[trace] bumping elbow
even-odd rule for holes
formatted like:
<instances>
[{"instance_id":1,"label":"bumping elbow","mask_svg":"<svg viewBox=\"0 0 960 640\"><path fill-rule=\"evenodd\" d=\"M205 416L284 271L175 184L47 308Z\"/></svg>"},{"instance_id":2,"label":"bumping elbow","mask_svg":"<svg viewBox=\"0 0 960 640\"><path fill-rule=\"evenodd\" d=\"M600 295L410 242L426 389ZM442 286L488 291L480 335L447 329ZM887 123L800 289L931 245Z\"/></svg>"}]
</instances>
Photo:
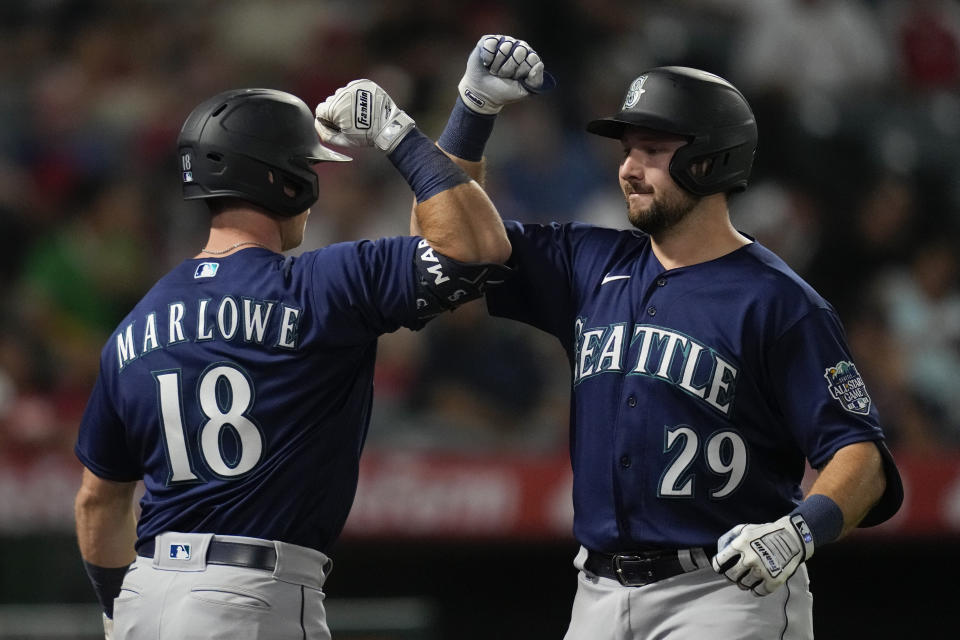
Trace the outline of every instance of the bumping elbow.
<instances>
[{"instance_id":1,"label":"bumping elbow","mask_svg":"<svg viewBox=\"0 0 960 640\"><path fill-rule=\"evenodd\" d=\"M492 242L487 251L487 254L477 261L482 262L504 264L509 260L512 254L512 246L505 233L501 238L497 238L495 242Z\"/></svg>"}]
</instances>

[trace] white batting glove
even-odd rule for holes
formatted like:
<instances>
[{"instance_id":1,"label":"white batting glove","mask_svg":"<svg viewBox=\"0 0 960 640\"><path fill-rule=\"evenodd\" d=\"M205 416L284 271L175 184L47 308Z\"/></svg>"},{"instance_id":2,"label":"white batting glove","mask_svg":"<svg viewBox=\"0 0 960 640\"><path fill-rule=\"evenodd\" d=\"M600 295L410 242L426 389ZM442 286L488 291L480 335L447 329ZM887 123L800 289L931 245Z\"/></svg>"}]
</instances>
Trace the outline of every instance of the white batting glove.
<instances>
[{"instance_id":1,"label":"white batting glove","mask_svg":"<svg viewBox=\"0 0 960 640\"><path fill-rule=\"evenodd\" d=\"M107 616L105 612L102 614L103 620L104 632L105 640L112 640L113 630L113 620Z\"/></svg>"},{"instance_id":2,"label":"white batting glove","mask_svg":"<svg viewBox=\"0 0 960 640\"><path fill-rule=\"evenodd\" d=\"M505 104L515 102L529 95L551 89L556 81L545 70L539 55L525 41L503 35L486 35L481 37L468 59L465 72L458 86L460 94L465 104L475 112L488 115L497 114Z\"/></svg>"},{"instance_id":3,"label":"white batting glove","mask_svg":"<svg viewBox=\"0 0 960 640\"><path fill-rule=\"evenodd\" d=\"M322 140L327 143L343 146L373 146L389 154L415 125L415 121L396 105L387 93L372 80L361 79L350 82L317 106L315 112L315 127Z\"/></svg>"},{"instance_id":4,"label":"white batting glove","mask_svg":"<svg viewBox=\"0 0 960 640\"><path fill-rule=\"evenodd\" d=\"M802 562L812 557L814 550L813 536L801 514L786 515L775 522L764 524L742 524L736 526L719 538L717 555L712 560L713 570L724 575L743 590L751 590L758 596L768 595L781 586L797 569Z\"/></svg>"}]
</instances>

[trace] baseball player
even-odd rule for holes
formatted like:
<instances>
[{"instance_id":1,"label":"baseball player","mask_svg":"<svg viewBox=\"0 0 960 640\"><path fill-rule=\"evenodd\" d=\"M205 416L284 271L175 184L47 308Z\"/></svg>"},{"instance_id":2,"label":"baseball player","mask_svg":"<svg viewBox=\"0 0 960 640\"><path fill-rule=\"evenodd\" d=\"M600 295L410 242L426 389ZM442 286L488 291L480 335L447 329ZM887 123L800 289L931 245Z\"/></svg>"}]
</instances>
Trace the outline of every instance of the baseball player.
<instances>
[{"instance_id":1,"label":"baseball player","mask_svg":"<svg viewBox=\"0 0 960 640\"><path fill-rule=\"evenodd\" d=\"M879 524L898 511L903 489L868 392L848 348L835 310L776 255L733 227L728 216L728 195L746 188L757 143L757 125L747 100L733 85L716 75L684 67L659 67L634 78L616 115L589 122L587 131L619 141L623 153L618 176L632 230L620 231L577 223L541 225L506 222L516 276L486 296L491 314L524 322L556 336L568 356L572 380L570 450L573 473L574 534L581 547L574 561L579 578L567 640L750 638L812 638L812 599L805 562L820 548L857 527ZM517 58L525 59L528 43L506 36L483 36L469 57L451 119L437 143L475 177L483 171L483 149L499 108L529 93L512 72ZM819 473L805 497L800 486L807 461Z\"/></svg>"},{"instance_id":2,"label":"baseball player","mask_svg":"<svg viewBox=\"0 0 960 640\"><path fill-rule=\"evenodd\" d=\"M503 277L509 248L502 222L483 190L434 145L376 83L361 79L343 87L312 111L297 97L270 89L244 89L224 92L200 104L185 121L178 142L184 198L206 200L210 211L210 236L200 251L160 279L120 324L102 351L100 372L80 426L75 452L86 468L76 500L77 535L83 560L103 609L106 638L138 640L220 638L329 639L321 590L332 566L327 552L341 531L355 495L359 459L369 424L377 337L402 326L418 330L432 317L481 295L485 287ZM290 258L280 253L300 245L310 209L319 199L315 163L350 160L320 143L380 148L408 181L416 197L420 236L340 243ZM139 479L145 486L138 519L131 501Z\"/></svg>"}]
</instances>

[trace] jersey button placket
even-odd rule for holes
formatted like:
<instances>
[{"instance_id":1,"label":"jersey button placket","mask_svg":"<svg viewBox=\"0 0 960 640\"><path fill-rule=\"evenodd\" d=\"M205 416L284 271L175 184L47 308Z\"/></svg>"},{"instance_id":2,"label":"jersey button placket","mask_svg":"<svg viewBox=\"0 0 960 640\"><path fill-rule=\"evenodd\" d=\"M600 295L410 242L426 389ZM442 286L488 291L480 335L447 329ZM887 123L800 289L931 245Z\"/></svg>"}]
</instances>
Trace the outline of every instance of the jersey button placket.
<instances>
[{"instance_id":1,"label":"jersey button placket","mask_svg":"<svg viewBox=\"0 0 960 640\"><path fill-rule=\"evenodd\" d=\"M663 276L659 276L654 283L657 289L664 287L667 283L667 278ZM657 307L651 303L646 310L647 315L651 317L655 316L657 313ZM651 291L651 295L655 292Z\"/></svg>"},{"instance_id":2,"label":"jersey button placket","mask_svg":"<svg viewBox=\"0 0 960 640\"><path fill-rule=\"evenodd\" d=\"M619 460L620 467L624 469L628 469L631 467L632 463L631 459L629 455L622 455ZM631 394L627 398L626 402L628 407L633 408L637 407L637 399L635 395Z\"/></svg>"}]
</instances>

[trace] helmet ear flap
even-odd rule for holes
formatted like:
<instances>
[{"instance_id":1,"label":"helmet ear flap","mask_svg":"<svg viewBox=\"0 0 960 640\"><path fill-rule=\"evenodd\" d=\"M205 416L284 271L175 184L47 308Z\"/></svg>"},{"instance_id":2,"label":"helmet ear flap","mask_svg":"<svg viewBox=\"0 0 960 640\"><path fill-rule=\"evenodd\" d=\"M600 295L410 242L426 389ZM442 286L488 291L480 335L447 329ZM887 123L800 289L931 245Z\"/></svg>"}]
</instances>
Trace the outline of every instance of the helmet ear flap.
<instances>
[{"instance_id":1,"label":"helmet ear flap","mask_svg":"<svg viewBox=\"0 0 960 640\"><path fill-rule=\"evenodd\" d=\"M287 198L294 202L298 202L305 198L305 194L309 191L315 201L318 196L318 181L314 181L298 179L283 171L276 171L272 169L268 173L267 179L270 184L276 186L282 195L278 196Z\"/></svg>"},{"instance_id":2,"label":"helmet ear flap","mask_svg":"<svg viewBox=\"0 0 960 640\"><path fill-rule=\"evenodd\" d=\"M713 169L718 158L715 155L706 157L693 161L688 169L692 176L699 180L703 180L708 179L713 170ZM729 158L729 153L726 153L724 157Z\"/></svg>"},{"instance_id":3,"label":"helmet ear flap","mask_svg":"<svg viewBox=\"0 0 960 640\"><path fill-rule=\"evenodd\" d=\"M756 148L755 129L752 136L742 131L715 132L710 135L695 139L689 144L677 149L668 168L672 178L684 188L695 195L702 196L718 193L728 193L744 191L747 187L751 171Z\"/></svg>"}]
</instances>

